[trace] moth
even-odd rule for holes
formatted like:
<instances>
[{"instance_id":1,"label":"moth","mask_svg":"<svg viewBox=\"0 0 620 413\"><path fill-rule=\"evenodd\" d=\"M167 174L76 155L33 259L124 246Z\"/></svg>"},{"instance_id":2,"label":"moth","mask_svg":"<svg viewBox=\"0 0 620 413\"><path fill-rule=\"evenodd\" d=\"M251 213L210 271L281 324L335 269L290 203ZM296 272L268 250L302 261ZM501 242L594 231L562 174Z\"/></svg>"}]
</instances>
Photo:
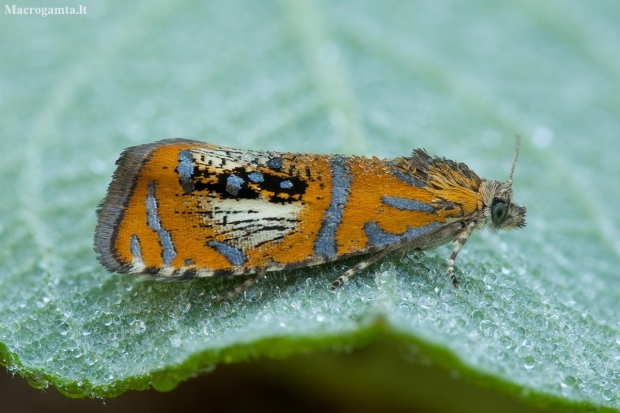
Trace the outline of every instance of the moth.
<instances>
[{"instance_id":1,"label":"moth","mask_svg":"<svg viewBox=\"0 0 620 413\"><path fill-rule=\"evenodd\" d=\"M106 196L99 206L94 246L99 262L111 272L140 274L159 279L189 279L197 277L252 275L225 297L230 297L242 291L267 272L316 265L364 254L368 255L337 278L330 288L335 289L358 272L396 250L429 250L454 241L454 247L447 261L447 272L456 288L459 284L454 272L454 264L459 251L476 229L509 230L525 227L526 208L513 203L513 176L518 157L518 140L508 180L504 182L482 179L465 164L430 155L422 149L415 149L410 156L387 159L372 157L290 153L234 149L186 139L168 139L125 149L120 157Z\"/></svg>"}]
</instances>

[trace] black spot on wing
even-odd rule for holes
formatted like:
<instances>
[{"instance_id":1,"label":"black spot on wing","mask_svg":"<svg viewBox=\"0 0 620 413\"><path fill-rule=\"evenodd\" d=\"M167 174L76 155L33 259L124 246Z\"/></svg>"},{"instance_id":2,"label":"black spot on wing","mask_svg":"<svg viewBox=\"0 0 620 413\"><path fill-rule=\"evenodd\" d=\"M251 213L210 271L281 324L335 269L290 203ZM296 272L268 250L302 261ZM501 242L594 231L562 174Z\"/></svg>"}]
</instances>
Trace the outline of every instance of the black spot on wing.
<instances>
[{"instance_id":1,"label":"black spot on wing","mask_svg":"<svg viewBox=\"0 0 620 413\"><path fill-rule=\"evenodd\" d=\"M189 280L195 278L197 275L197 271L195 268L191 268L189 269L188 269L180 275L179 280Z\"/></svg>"},{"instance_id":2,"label":"black spot on wing","mask_svg":"<svg viewBox=\"0 0 620 413\"><path fill-rule=\"evenodd\" d=\"M155 275L159 274L160 270L159 267L153 266L149 266L143 269L145 270L141 271L145 274L151 275Z\"/></svg>"},{"instance_id":3,"label":"black spot on wing","mask_svg":"<svg viewBox=\"0 0 620 413\"><path fill-rule=\"evenodd\" d=\"M288 203L300 201L305 194L309 184L300 177L295 168L289 170L289 176L262 171L258 180L256 170L247 170L243 167L235 168L231 171L221 172L210 172L196 167L192 176L193 192L198 191L216 195L222 199L257 199L262 198L274 203ZM181 185L185 192L187 185Z\"/></svg>"}]
</instances>

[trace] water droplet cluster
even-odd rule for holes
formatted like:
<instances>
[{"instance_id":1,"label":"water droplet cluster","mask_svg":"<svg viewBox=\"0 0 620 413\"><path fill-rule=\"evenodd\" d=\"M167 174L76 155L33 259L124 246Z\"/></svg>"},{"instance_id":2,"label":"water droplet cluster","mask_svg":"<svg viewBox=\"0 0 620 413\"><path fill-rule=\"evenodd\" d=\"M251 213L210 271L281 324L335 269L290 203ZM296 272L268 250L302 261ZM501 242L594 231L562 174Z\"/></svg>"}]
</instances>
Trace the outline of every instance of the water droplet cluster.
<instances>
[{"instance_id":1,"label":"water droplet cluster","mask_svg":"<svg viewBox=\"0 0 620 413\"><path fill-rule=\"evenodd\" d=\"M483 263L468 264L465 272L459 274L463 282L459 290L454 289L442 270L444 249L429 253L411 253L389 259L371 268L334 293L328 291L329 280L352 264L347 262L296 271L276 273L260 281L241 296L220 304L214 300L215 296L232 288L240 279L208 280L180 283L142 281L126 276L96 276L85 273L70 279L41 278L46 285L36 285L28 292L16 292L15 299L2 302L3 326L0 338L19 359L19 363L40 372L53 371L80 384L87 382L104 389L123 379L180 364L196 353L278 336L307 337L354 332L381 315L395 330L420 338L449 350L472 368L537 391L565 396L577 400L583 399L614 403L620 400L616 384L620 379L620 340L615 332L592 321L591 317L529 288L519 276L520 268L486 268ZM48 384L44 378L31 377L30 381L39 388ZM159 389L174 384L156 383Z\"/></svg>"}]
</instances>

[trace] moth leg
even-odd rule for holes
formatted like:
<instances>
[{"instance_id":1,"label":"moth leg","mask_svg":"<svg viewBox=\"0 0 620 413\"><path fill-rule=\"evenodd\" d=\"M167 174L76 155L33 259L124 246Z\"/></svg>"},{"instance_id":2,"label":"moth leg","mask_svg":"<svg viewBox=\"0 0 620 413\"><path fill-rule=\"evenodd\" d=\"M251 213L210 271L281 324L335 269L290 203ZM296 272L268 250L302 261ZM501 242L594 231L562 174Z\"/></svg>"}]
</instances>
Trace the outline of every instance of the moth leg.
<instances>
[{"instance_id":1,"label":"moth leg","mask_svg":"<svg viewBox=\"0 0 620 413\"><path fill-rule=\"evenodd\" d=\"M449 258L447 261L447 265L448 273L452 281L454 288L458 288L459 282L456 277L454 273L454 267L455 261L459 252L473 232L477 224L476 220L467 224L463 230L459 233L454 241L454 246Z\"/></svg>"},{"instance_id":2,"label":"moth leg","mask_svg":"<svg viewBox=\"0 0 620 413\"><path fill-rule=\"evenodd\" d=\"M247 279L242 283L238 285L233 289L225 294L219 296L217 299L218 302L222 302L227 300L243 292L252 285L258 280L266 275L266 272L261 272L251 276L251 277Z\"/></svg>"},{"instance_id":3,"label":"moth leg","mask_svg":"<svg viewBox=\"0 0 620 413\"><path fill-rule=\"evenodd\" d=\"M379 260L384 257L389 253L393 251L393 249L387 248L383 250L378 252L364 260L359 262L354 266L346 271L335 281L333 283L330 287L330 290L333 291L342 285L346 281L358 272L366 268Z\"/></svg>"}]
</instances>

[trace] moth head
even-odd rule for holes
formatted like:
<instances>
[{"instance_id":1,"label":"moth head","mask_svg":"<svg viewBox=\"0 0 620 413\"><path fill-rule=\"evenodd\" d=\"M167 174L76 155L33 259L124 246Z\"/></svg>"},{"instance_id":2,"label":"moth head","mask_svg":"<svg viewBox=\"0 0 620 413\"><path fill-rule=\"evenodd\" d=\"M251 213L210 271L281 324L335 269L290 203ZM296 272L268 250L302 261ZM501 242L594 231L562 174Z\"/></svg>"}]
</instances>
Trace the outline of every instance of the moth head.
<instances>
[{"instance_id":1,"label":"moth head","mask_svg":"<svg viewBox=\"0 0 620 413\"><path fill-rule=\"evenodd\" d=\"M482 182L480 189L484 206L482 212L485 223L495 230L511 230L517 228L522 228L526 226L525 216L527 211L525 207L520 206L513 202L513 195L512 188L514 171L516 166L519 150L519 140L517 137L516 144L515 155L509 178L506 182L502 182L493 180Z\"/></svg>"}]
</instances>

